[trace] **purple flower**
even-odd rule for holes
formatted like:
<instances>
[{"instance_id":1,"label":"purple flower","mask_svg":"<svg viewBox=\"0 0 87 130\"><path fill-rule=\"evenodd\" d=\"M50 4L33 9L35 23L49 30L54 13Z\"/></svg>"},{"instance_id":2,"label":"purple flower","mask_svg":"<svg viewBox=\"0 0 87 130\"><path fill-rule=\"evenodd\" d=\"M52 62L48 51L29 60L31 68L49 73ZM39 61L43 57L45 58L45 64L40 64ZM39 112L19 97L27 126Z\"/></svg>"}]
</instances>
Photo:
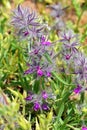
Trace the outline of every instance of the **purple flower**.
<instances>
[{"instance_id":1,"label":"purple flower","mask_svg":"<svg viewBox=\"0 0 87 130\"><path fill-rule=\"evenodd\" d=\"M11 23L14 27L16 30L17 35L20 36L21 39L26 38L26 36L29 36L30 38L35 37L38 35L40 35L40 31L41 33L42 31L45 26L42 26L41 22L40 24L40 20L36 14L34 10L33 12L31 9L24 7L21 6L21 5L17 5L19 6L13 11Z\"/></svg>"},{"instance_id":2,"label":"purple flower","mask_svg":"<svg viewBox=\"0 0 87 130\"><path fill-rule=\"evenodd\" d=\"M43 90L42 95L43 99L47 99L48 98L48 94L44 91Z\"/></svg>"},{"instance_id":3,"label":"purple flower","mask_svg":"<svg viewBox=\"0 0 87 130\"><path fill-rule=\"evenodd\" d=\"M33 107L34 111L38 111L40 108L40 104L37 102L35 102Z\"/></svg>"},{"instance_id":4,"label":"purple flower","mask_svg":"<svg viewBox=\"0 0 87 130\"><path fill-rule=\"evenodd\" d=\"M65 55L65 59L68 60L70 59L71 55L67 55L69 54Z\"/></svg>"},{"instance_id":5,"label":"purple flower","mask_svg":"<svg viewBox=\"0 0 87 130\"><path fill-rule=\"evenodd\" d=\"M31 96L33 95L30 95L26 97L25 100L30 101L31 101L33 97Z\"/></svg>"},{"instance_id":6,"label":"purple flower","mask_svg":"<svg viewBox=\"0 0 87 130\"><path fill-rule=\"evenodd\" d=\"M78 83L80 81L84 82L85 80L87 83L87 58L81 53L79 51L74 59L74 65L75 63L74 69Z\"/></svg>"},{"instance_id":7,"label":"purple flower","mask_svg":"<svg viewBox=\"0 0 87 130\"><path fill-rule=\"evenodd\" d=\"M47 72L46 75L47 77L51 77L51 73L49 72Z\"/></svg>"},{"instance_id":8,"label":"purple flower","mask_svg":"<svg viewBox=\"0 0 87 130\"><path fill-rule=\"evenodd\" d=\"M69 41L74 38L77 40L78 40L78 35L74 33L74 31L70 29L66 30L65 28L65 30L60 32L59 35L61 37L61 41L66 41L64 42Z\"/></svg>"},{"instance_id":9,"label":"purple flower","mask_svg":"<svg viewBox=\"0 0 87 130\"><path fill-rule=\"evenodd\" d=\"M61 52L62 55L61 55L63 59L65 62L65 64L69 65L68 66L65 70L66 73L73 73L75 72L71 72L75 70L75 65L76 55L78 52L78 48L77 48L79 44L78 37L77 33L76 35L72 30L69 29L69 30L64 29L66 30L62 31L61 31L59 35L60 39L59 41L63 43L62 45Z\"/></svg>"},{"instance_id":10,"label":"purple flower","mask_svg":"<svg viewBox=\"0 0 87 130\"><path fill-rule=\"evenodd\" d=\"M46 41L42 42L41 44L49 46L51 43L52 42Z\"/></svg>"},{"instance_id":11,"label":"purple flower","mask_svg":"<svg viewBox=\"0 0 87 130\"><path fill-rule=\"evenodd\" d=\"M27 32L26 30L24 33L24 36L28 36L29 34L28 30Z\"/></svg>"},{"instance_id":12,"label":"purple flower","mask_svg":"<svg viewBox=\"0 0 87 130\"><path fill-rule=\"evenodd\" d=\"M87 130L87 127L83 126L82 125L82 130Z\"/></svg>"},{"instance_id":13,"label":"purple flower","mask_svg":"<svg viewBox=\"0 0 87 130\"><path fill-rule=\"evenodd\" d=\"M68 65L73 62L73 56L74 56L70 51L66 49L67 50L63 50L61 51L62 57L62 59L66 62L64 63L68 63ZM69 68L68 66L67 68ZM72 68L72 65L71 66Z\"/></svg>"},{"instance_id":14,"label":"purple flower","mask_svg":"<svg viewBox=\"0 0 87 130\"><path fill-rule=\"evenodd\" d=\"M49 108L47 103L43 103L42 106L42 110L48 110Z\"/></svg>"},{"instance_id":15,"label":"purple flower","mask_svg":"<svg viewBox=\"0 0 87 130\"><path fill-rule=\"evenodd\" d=\"M36 26L31 26L33 27L29 29L30 38L37 38L41 37L42 33L43 35L43 31L45 27L46 26L41 26L37 27L39 26L34 27Z\"/></svg>"},{"instance_id":16,"label":"purple flower","mask_svg":"<svg viewBox=\"0 0 87 130\"><path fill-rule=\"evenodd\" d=\"M28 18L30 15L30 19L33 14L31 13L30 12L28 8L25 8L20 5L18 5L18 6L13 12L12 21L11 19L11 24L18 29L24 29L26 24L27 26L28 24ZM33 20L32 18L30 23L32 23L32 19L33 21L34 19L32 16Z\"/></svg>"},{"instance_id":17,"label":"purple flower","mask_svg":"<svg viewBox=\"0 0 87 130\"><path fill-rule=\"evenodd\" d=\"M37 67L37 72L38 76L43 76L43 72L40 67Z\"/></svg>"},{"instance_id":18,"label":"purple flower","mask_svg":"<svg viewBox=\"0 0 87 130\"><path fill-rule=\"evenodd\" d=\"M32 68L27 69L24 73L26 76L26 74L30 74L34 72Z\"/></svg>"},{"instance_id":19,"label":"purple flower","mask_svg":"<svg viewBox=\"0 0 87 130\"><path fill-rule=\"evenodd\" d=\"M28 95L25 99L25 100L30 101L33 99L33 94L30 92L28 92Z\"/></svg>"},{"instance_id":20,"label":"purple flower","mask_svg":"<svg viewBox=\"0 0 87 130\"><path fill-rule=\"evenodd\" d=\"M55 23L52 28L53 30L62 31L62 28L63 30L66 26L63 20L61 19L63 18L59 18L55 20Z\"/></svg>"},{"instance_id":21,"label":"purple flower","mask_svg":"<svg viewBox=\"0 0 87 130\"><path fill-rule=\"evenodd\" d=\"M77 52L77 48L75 48L79 45L78 36L79 35L75 34L72 30L64 30L66 31L61 31L59 35L60 39L60 40L63 44L63 49L67 51L68 49L70 52L71 53L76 53Z\"/></svg>"},{"instance_id":22,"label":"purple flower","mask_svg":"<svg viewBox=\"0 0 87 130\"><path fill-rule=\"evenodd\" d=\"M41 44L44 45L48 46L52 43L48 41L47 41L44 35L43 37L42 35L41 40Z\"/></svg>"},{"instance_id":23,"label":"purple flower","mask_svg":"<svg viewBox=\"0 0 87 130\"><path fill-rule=\"evenodd\" d=\"M59 2L58 4L54 4L47 7L50 7L52 11L51 12L51 16L55 18L58 17L58 18L63 15L64 15L64 9L63 9L61 4Z\"/></svg>"},{"instance_id":24,"label":"purple flower","mask_svg":"<svg viewBox=\"0 0 87 130\"><path fill-rule=\"evenodd\" d=\"M79 85L76 86L78 87L74 89L74 93L77 94L79 94L81 91L82 87Z\"/></svg>"},{"instance_id":25,"label":"purple flower","mask_svg":"<svg viewBox=\"0 0 87 130\"><path fill-rule=\"evenodd\" d=\"M45 41L46 40L45 36L41 36L41 43Z\"/></svg>"}]
</instances>

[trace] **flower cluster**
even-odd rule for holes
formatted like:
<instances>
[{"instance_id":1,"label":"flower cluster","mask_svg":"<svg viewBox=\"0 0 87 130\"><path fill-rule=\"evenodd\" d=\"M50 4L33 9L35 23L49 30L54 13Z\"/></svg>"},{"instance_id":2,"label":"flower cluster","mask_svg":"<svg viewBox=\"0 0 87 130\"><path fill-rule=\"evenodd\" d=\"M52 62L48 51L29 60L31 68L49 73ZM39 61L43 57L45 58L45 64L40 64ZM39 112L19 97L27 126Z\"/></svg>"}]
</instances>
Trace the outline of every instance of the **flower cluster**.
<instances>
[{"instance_id":1,"label":"flower cluster","mask_svg":"<svg viewBox=\"0 0 87 130\"><path fill-rule=\"evenodd\" d=\"M75 31L72 30L67 28L64 24L63 19L62 19L65 13L64 12L67 8L68 7L64 8L63 8L60 3L56 5L52 5L48 6L50 7L52 11L51 10L51 15L55 20L56 22L54 24L55 28L53 29L58 30L59 43L61 43L62 44L61 49L61 50L58 54L62 60L64 65L63 68L63 72L65 72L67 74L72 74L72 76L74 79L74 83L76 84L76 88L73 90L76 94L81 92L87 89L85 88L87 87L83 87L86 86L87 78L87 67L86 62L87 64L87 59L82 52L79 51L80 44L79 39L79 35L73 32ZM64 25L65 26L60 26L60 24ZM59 28L56 27L61 27ZM81 87L78 87L79 86Z\"/></svg>"},{"instance_id":2,"label":"flower cluster","mask_svg":"<svg viewBox=\"0 0 87 130\"><path fill-rule=\"evenodd\" d=\"M52 100L50 99L54 100L55 99L55 95L51 94L53 93L48 93L44 90L39 94L33 94L32 92L28 92L28 95L25 99L26 101L32 104L34 112L35 111L41 110L45 110L45 111L50 109L49 102L49 100Z\"/></svg>"},{"instance_id":3,"label":"flower cluster","mask_svg":"<svg viewBox=\"0 0 87 130\"><path fill-rule=\"evenodd\" d=\"M63 20L63 16L65 15L65 11L67 8L68 7L63 8L61 4L62 3L59 3L55 4L48 6L51 10L51 14L50 12L51 17L52 17L56 20L54 22L53 29L54 29L58 31L58 30L62 30L65 26L65 24Z\"/></svg>"},{"instance_id":4,"label":"flower cluster","mask_svg":"<svg viewBox=\"0 0 87 130\"><path fill-rule=\"evenodd\" d=\"M65 11L67 8L68 7L63 8L60 3L52 5L48 6L51 8L51 15L55 20L57 22L54 22L55 30L58 30L59 43L61 43L62 44L60 53L59 53L64 65L63 70L66 74L72 74L73 80L74 78L74 83L76 84L76 88L72 91L77 94L82 92L87 89L86 87L87 81L87 59L85 55L80 51L79 50L80 45L79 36L78 34L74 33L74 31L70 29L68 29L63 20L63 17L65 13ZM61 25L63 26L60 26Z\"/></svg>"},{"instance_id":5,"label":"flower cluster","mask_svg":"<svg viewBox=\"0 0 87 130\"><path fill-rule=\"evenodd\" d=\"M29 55L30 59L29 57L29 63L28 65L29 69L28 69L23 73L26 74L33 74L37 76L35 77L43 77L41 76L50 77L51 75L51 73L53 69L53 61L55 60L52 60L53 56L53 54L52 50L49 50L49 46L51 49L51 42L47 40L46 39L45 37L41 37L40 42L36 42L38 41L34 42L34 43L31 48L31 52L30 50ZM47 58L48 56L48 60Z\"/></svg>"},{"instance_id":6,"label":"flower cluster","mask_svg":"<svg viewBox=\"0 0 87 130\"><path fill-rule=\"evenodd\" d=\"M14 27L16 31L16 34L22 39L24 39L28 37L32 39L33 38L39 37L42 33L43 31L44 26L41 24L40 20L35 12L35 11L32 10L28 8L22 7L21 5L17 5L19 6L13 11L11 23Z\"/></svg>"},{"instance_id":7,"label":"flower cluster","mask_svg":"<svg viewBox=\"0 0 87 130\"><path fill-rule=\"evenodd\" d=\"M41 76L50 77L51 75L51 73L53 69L53 62L54 64L53 56L52 43L48 40L47 36L45 36L42 32L43 29L45 29L45 27L41 25L41 21L40 23L39 19L34 11L32 11L27 8L25 8L20 5L19 5L16 10L14 10L11 23L12 23L12 25L16 28L19 35L23 38L29 37L29 46L28 44L29 48L28 52L29 58L29 63L27 62L28 67L30 67L24 72L25 76L27 74L33 74L37 76L35 77L43 77ZM50 47L51 49L48 48Z\"/></svg>"},{"instance_id":8,"label":"flower cluster","mask_svg":"<svg viewBox=\"0 0 87 130\"><path fill-rule=\"evenodd\" d=\"M64 63L65 61L66 66L65 64L66 68L65 66L65 72L69 74L72 74L74 78L74 83L75 83L77 87L74 90L74 91L76 94L81 92L85 90L86 90L87 76L87 59L85 55L81 52L79 51L79 47L80 43L79 45L78 35L76 34L71 30L64 30L59 33L60 40L59 40L62 44L61 51L60 53L62 57L61 57L63 61Z\"/></svg>"},{"instance_id":9,"label":"flower cluster","mask_svg":"<svg viewBox=\"0 0 87 130\"><path fill-rule=\"evenodd\" d=\"M78 35L76 34L71 30L66 30L62 31L59 33L60 41L62 44L62 54L66 61L69 61L67 60L73 59L73 58L75 54L76 52L77 54L78 49L77 48L79 45Z\"/></svg>"}]
</instances>

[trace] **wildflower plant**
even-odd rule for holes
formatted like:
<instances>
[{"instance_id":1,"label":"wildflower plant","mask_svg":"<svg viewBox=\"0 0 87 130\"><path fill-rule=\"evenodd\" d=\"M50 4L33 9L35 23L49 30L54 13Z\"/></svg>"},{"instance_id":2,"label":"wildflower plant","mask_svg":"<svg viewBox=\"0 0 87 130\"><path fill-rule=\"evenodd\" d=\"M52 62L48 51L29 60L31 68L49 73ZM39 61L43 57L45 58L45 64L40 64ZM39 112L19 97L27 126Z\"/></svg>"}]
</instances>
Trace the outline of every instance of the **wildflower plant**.
<instances>
[{"instance_id":1,"label":"wildflower plant","mask_svg":"<svg viewBox=\"0 0 87 130\"><path fill-rule=\"evenodd\" d=\"M51 121L55 121L54 126L59 125L58 121L62 123L64 125L63 119L67 115L71 113L77 114L78 113L74 109L70 109L68 112L66 109L67 107L66 102L68 102L68 99L72 92L76 95L83 94L87 89L87 59L84 53L83 54L79 48L80 48L81 44L80 45L79 35L77 34L72 30L68 28L66 24L63 20L64 14L65 16L65 11L67 7L63 8L60 4L56 4L48 6L51 10L51 14L49 14L53 17L54 23L55 24L51 26L51 32L53 28L58 39L57 41L51 41L50 38L50 32L47 32L46 27L49 25L44 24L40 19L36 12L31 9L24 7L20 5L13 11L11 19L11 24L14 28L16 36L20 39L20 41L24 40L24 42L27 41L27 45L26 54L27 52L26 61L26 68L28 69L24 70L23 77L27 77L29 75L33 80L29 82L29 88L27 88L27 94L24 98L25 106L25 111L38 112L47 112L51 110L51 107L54 111L54 119ZM58 63L58 68L57 69L56 61L62 62L63 70L61 71ZM70 81L74 83L73 84L67 83L67 78L69 74ZM86 130L87 129L84 125L84 123L82 123L82 130ZM54 47L58 47L60 44L60 49L55 51ZM66 81L65 81L60 77L64 77L62 76L66 76ZM66 126L72 128L71 126L66 124L67 125L62 128L66 129ZM58 89L59 85L60 86L59 91L59 93L55 94ZM73 105L72 101L68 104L73 106ZM66 122L69 123L68 118L66 118ZM49 87L46 86L47 83L49 83ZM79 115L79 118L82 114L82 111ZM62 126L58 126L59 129ZM69 86L73 86L71 87L69 89ZM81 102L79 101L78 105ZM59 108L58 110L58 106L60 106ZM78 109L79 111L82 109ZM27 80L24 81L27 82ZM54 104L53 106L51 105Z\"/></svg>"},{"instance_id":2,"label":"wildflower plant","mask_svg":"<svg viewBox=\"0 0 87 130\"><path fill-rule=\"evenodd\" d=\"M27 90L32 92L28 92L28 96L25 99L27 103L32 106L32 110L37 111L42 110L44 111L49 110L51 109L49 105L50 104L50 100L47 99L51 99L54 100L53 96L52 95L54 94L47 94L46 90L45 92L44 89L45 88L44 85L46 83L44 83L47 79L52 77L52 72L54 67L55 69L54 63L55 59L53 59L54 55L53 48L51 41L49 40L48 39L49 36L46 36L45 33L45 26L43 26L39 20L39 19L34 11L31 11L27 8L25 8L20 5L18 5L17 9L13 11L13 13L11 23L14 27L15 31L16 30L19 37L19 38L23 38L27 40L28 42L28 48L29 46L27 53L27 63L28 69L24 71L24 76L28 75L28 74L32 75L35 80L34 87L32 84L32 88L29 90ZM38 86L38 90L36 87L35 89L36 82L39 82ZM43 78L43 82L41 86L41 83ZM33 94L33 90L35 93L37 94ZM43 90L43 92L40 91Z\"/></svg>"}]
</instances>

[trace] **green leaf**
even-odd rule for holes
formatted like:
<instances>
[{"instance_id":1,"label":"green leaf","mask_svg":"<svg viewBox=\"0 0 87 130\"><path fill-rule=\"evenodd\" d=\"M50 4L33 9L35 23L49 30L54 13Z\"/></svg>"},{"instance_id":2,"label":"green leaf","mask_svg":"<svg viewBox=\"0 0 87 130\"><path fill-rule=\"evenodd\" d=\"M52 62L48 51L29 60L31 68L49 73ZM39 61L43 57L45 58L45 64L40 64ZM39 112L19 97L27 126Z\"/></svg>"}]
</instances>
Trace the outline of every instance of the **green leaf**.
<instances>
[{"instance_id":1,"label":"green leaf","mask_svg":"<svg viewBox=\"0 0 87 130\"><path fill-rule=\"evenodd\" d=\"M40 80L38 80L36 79L34 84L34 88L33 86L35 92L37 93L39 91L40 87Z\"/></svg>"},{"instance_id":2,"label":"green leaf","mask_svg":"<svg viewBox=\"0 0 87 130\"><path fill-rule=\"evenodd\" d=\"M75 9L77 16L80 17L81 15L82 9L81 11L80 3L76 0L72 0L73 5Z\"/></svg>"},{"instance_id":3,"label":"green leaf","mask_svg":"<svg viewBox=\"0 0 87 130\"><path fill-rule=\"evenodd\" d=\"M59 119L59 117L60 119L64 110L64 102L62 103L61 104L59 108L57 119L58 121Z\"/></svg>"},{"instance_id":4,"label":"green leaf","mask_svg":"<svg viewBox=\"0 0 87 130\"><path fill-rule=\"evenodd\" d=\"M54 72L52 73L54 77L55 76L59 81L65 85L71 86L69 85L75 85L73 84L69 84L65 81L58 75Z\"/></svg>"},{"instance_id":5,"label":"green leaf","mask_svg":"<svg viewBox=\"0 0 87 130\"><path fill-rule=\"evenodd\" d=\"M39 124L37 120L37 117L36 119L36 130L41 130Z\"/></svg>"},{"instance_id":6,"label":"green leaf","mask_svg":"<svg viewBox=\"0 0 87 130\"><path fill-rule=\"evenodd\" d=\"M52 62L48 53L45 53L44 55L49 62L52 63Z\"/></svg>"}]
</instances>

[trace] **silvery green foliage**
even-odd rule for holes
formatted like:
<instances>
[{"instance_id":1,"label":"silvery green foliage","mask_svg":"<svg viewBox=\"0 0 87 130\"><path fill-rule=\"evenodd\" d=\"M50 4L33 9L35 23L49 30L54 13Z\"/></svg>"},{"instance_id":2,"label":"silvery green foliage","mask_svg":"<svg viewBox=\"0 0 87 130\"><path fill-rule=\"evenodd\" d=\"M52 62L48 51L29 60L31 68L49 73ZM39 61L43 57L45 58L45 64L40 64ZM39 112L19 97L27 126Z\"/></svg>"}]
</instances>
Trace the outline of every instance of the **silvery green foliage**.
<instances>
[{"instance_id":1,"label":"silvery green foliage","mask_svg":"<svg viewBox=\"0 0 87 130\"><path fill-rule=\"evenodd\" d=\"M14 27L16 31L16 34L22 39L26 39L27 37L34 38L32 37L36 37L40 35L41 35L42 32L44 28L44 25L41 24L40 19L37 15L36 12L28 8L24 7L21 6L21 5L17 5L19 6L13 11L12 16L11 23Z\"/></svg>"}]
</instances>

